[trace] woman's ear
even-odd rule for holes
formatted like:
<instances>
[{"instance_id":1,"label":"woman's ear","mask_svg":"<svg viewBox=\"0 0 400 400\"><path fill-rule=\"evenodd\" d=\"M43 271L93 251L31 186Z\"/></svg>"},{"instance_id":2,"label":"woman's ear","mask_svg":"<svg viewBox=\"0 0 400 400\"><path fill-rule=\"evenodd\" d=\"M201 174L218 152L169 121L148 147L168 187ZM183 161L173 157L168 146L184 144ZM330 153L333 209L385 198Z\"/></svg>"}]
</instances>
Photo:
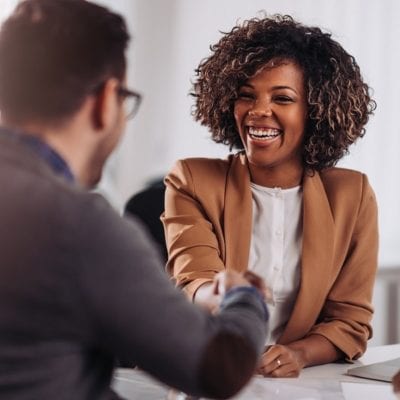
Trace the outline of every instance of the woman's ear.
<instances>
[{"instance_id":1,"label":"woman's ear","mask_svg":"<svg viewBox=\"0 0 400 400\"><path fill-rule=\"evenodd\" d=\"M102 130L107 129L107 127L114 124L115 118L117 118L119 114L119 108L120 108L118 96L118 91L119 81L115 78L109 78L95 95L95 98L93 110L93 122L96 129Z\"/></svg>"}]
</instances>

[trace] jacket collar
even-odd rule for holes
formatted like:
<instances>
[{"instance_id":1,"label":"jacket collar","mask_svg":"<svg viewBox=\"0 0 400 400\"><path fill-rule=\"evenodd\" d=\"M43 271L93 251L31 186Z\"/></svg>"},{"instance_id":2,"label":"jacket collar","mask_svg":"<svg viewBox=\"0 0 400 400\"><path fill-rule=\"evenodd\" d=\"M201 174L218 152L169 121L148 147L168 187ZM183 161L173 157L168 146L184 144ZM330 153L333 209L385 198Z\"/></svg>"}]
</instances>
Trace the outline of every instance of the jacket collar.
<instances>
[{"instance_id":1,"label":"jacket collar","mask_svg":"<svg viewBox=\"0 0 400 400\"><path fill-rule=\"evenodd\" d=\"M290 318L279 341L281 343L288 343L303 337L316 322L314 316L319 314L323 306L328 288L332 266L334 243L334 222L328 198L319 173L317 171L312 175L305 174L303 181L303 238L301 264L301 278L299 292ZM309 312L313 309L317 312Z\"/></svg>"},{"instance_id":2,"label":"jacket collar","mask_svg":"<svg viewBox=\"0 0 400 400\"><path fill-rule=\"evenodd\" d=\"M301 264L301 281L298 296L289 320L279 342L288 343L303 337L316 321L307 319L316 313L310 313L310 309L318 308L318 314L324 303L331 270L334 240L334 223L327 195L319 173L315 172L314 174L305 174L303 181L303 238ZM226 253L225 266L240 271L245 271L248 265L250 245L252 230L252 197L250 185L250 176L246 158L243 152L231 157L230 168L227 181L225 197L224 230ZM304 327L309 327L305 333Z\"/></svg>"},{"instance_id":3,"label":"jacket collar","mask_svg":"<svg viewBox=\"0 0 400 400\"><path fill-rule=\"evenodd\" d=\"M246 157L242 152L231 157L231 163L227 180L225 198L224 227L224 232L226 251L226 257L225 264L228 269L232 268L243 273L247 268L249 257L250 242L252 230L252 196L250 188L250 176Z\"/></svg>"}]
</instances>

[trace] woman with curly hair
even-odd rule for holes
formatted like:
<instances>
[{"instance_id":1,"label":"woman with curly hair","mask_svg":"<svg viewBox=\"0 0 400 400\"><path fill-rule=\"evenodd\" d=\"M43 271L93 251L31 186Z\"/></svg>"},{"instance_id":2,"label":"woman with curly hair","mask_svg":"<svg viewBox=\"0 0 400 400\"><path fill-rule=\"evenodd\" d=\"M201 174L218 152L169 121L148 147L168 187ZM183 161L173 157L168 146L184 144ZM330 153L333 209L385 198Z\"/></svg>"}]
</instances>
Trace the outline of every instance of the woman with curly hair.
<instances>
[{"instance_id":1,"label":"woman with curly hair","mask_svg":"<svg viewBox=\"0 0 400 400\"><path fill-rule=\"evenodd\" d=\"M275 15L271 17L251 19L235 27L211 47L212 54L200 63L193 89L196 102L194 110L195 118L210 129L213 140L239 150L225 159L189 159L178 161L166 179L166 203L163 218L169 256L167 268L176 281L194 301L212 308L215 294L211 282L215 274L225 269L255 272L264 278L270 288L269 311L269 334L265 352L260 362L259 372L266 376L282 377L297 376L303 367L332 362L339 359L353 360L361 356L372 333L370 323L372 315L371 297L377 264L378 233L376 200L366 176L359 172L334 166L347 153L350 145L364 135L366 123L375 106L355 60L327 33L316 27L305 26L288 16Z\"/></svg>"}]
</instances>

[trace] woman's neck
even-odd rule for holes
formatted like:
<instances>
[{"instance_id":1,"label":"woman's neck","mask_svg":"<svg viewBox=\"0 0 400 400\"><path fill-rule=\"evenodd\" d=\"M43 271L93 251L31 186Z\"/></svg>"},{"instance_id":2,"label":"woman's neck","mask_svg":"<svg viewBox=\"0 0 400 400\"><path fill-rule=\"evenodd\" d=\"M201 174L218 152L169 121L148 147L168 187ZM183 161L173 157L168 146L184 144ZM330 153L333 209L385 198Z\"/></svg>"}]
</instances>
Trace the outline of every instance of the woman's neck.
<instances>
[{"instance_id":1,"label":"woman's neck","mask_svg":"<svg viewBox=\"0 0 400 400\"><path fill-rule=\"evenodd\" d=\"M249 167L251 179L252 182L258 185L266 187L279 187L285 189L295 187L301 185L304 171L303 167L299 167L290 169L289 170L278 167L277 168L271 167L263 167L261 168L250 164Z\"/></svg>"}]
</instances>

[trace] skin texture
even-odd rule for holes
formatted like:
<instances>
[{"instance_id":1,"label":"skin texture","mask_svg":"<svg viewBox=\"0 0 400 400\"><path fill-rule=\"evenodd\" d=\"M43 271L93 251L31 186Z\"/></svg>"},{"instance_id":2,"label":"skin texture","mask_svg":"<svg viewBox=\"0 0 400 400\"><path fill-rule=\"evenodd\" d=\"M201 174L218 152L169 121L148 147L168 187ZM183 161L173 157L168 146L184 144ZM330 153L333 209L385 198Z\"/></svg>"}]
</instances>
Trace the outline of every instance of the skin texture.
<instances>
[{"instance_id":1,"label":"skin texture","mask_svg":"<svg viewBox=\"0 0 400 400\"><path fill-rule=\"evenodd\" d=\"M304 84L303 73L300 67L288 61L275 67L267 65L264 69L246 82L240 89L238 98L235 103L234 110L235 121L249 162L251 177L254 183L269 187L279 186L286 189L300 184L303 168L301 160L301 147L304 135L307 108ZM253 130L262 133L276 135L270 138L256 138L250 134Z\"/></svg>"}]
</instances>

